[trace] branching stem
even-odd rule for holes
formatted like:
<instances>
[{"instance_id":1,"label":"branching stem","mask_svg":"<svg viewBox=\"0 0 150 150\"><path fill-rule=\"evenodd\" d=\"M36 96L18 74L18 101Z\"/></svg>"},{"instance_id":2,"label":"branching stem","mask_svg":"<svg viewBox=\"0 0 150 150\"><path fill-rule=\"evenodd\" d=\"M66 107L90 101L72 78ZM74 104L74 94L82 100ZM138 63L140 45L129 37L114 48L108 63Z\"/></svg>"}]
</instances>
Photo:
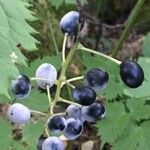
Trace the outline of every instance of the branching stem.
<instances>
[{"instance_id":1,"label":"branching stem","mask_svg":"<svg viewBox=\"0 0 150 150\"><path fill-rule=\"evenodd\" d=\"M114 62L119 65L121 64L121 61L120 61L109 56L99 52L93 50L88 48L83 47L80 43L77 48L79 49L77 50L81 50L85 51L98 55L102 57L110 60Z\"/></svg>"},{"instance_id":2,"label":"branching stem","mask_svg":"<svg viewBox=\"0 0 150 150\"><path fill-rule=\"evenodd\" d=\"M62 49L62 61L64 64L65 60L65 52L67 39L68 34L66 33L65 32L64 39Z\"/></svg>"},{"instance_id":3,"label":"branching stem","mask_svg":"<svg viewBox=\"0 0 150 150\"><path fill-rule=\"evenodd\" d=\"M30 109L31 113L44 116L47 116L47 114L36 110L31 110Z\"/></svg>"},{"instance_id":4,"label":"branching stem","mask_svg":"<svg viewBox=\"0 0 150 150\"><path fill-rule=\"evenodd\" d=\"M81 107L82 105L79 104L68 100L64 99L60 97L59 96L59 101L57 102L63 102L64 103L76 105Z\"/></svg>"},{"instance_id":5,"label":"branching stem","mask_svg":"<svg viewBox=\"0 0 150 150\"><path fill-rule=\"evenodd\" d=\"M75 86L74 85L69 82L71 82L84 79L84 76L78 76L80 77L75 77L64 81L62 84L62 86L66 84L70 86L71 88L75 88Z\"/></svg>"},{"instance_id":6,"label":"branching stem","mask_svg":"<svg viewBox=\"0 0 150 150\"><path fill-rule=\"evenodd\" d=\"M72 84L68 82L65 83L73 89L76 87Z\"/></svg>"},{"instance_id":7,"label":"branching stem","mask_svg":"<svg viewBox=\"0 0 150 150\"><path fill-rule=\"evenodd\" d=\"M74 54L76 49L76 45L73 47L72 47L65 61L62 65L62 68L59 79L58 80L56 92L53 102L51 106L52 111L55 105L59 99L62 85L65 80L65 75L66 71L71 59L72 59L72 58Z\"/></svg>"},{"instance_id":8,"label":"branching stem","mask_svg":"<svg viewBox=\"0 0 150 150\"><path fill-rule=\"evenodd\" d=\"M66 83L69 83L75 81L84 79L84 76L78 76L80 77L76 77L66 80Z\"/></svg>"}]
</instances>

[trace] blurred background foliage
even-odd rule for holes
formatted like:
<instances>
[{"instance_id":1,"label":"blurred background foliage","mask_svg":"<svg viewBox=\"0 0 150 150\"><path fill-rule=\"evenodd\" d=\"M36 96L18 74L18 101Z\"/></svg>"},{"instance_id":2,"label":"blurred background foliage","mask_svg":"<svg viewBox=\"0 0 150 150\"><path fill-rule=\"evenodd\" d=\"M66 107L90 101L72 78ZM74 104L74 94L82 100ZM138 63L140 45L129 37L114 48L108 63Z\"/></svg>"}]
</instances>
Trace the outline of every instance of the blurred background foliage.
<instances>
[{"instance_id":1,"label":"blurred background foliage","mask_svg":"<svg viewBox=\"0 0 150 150\"><path fill-rule=\"evenodd\" d=\"M87 18L86 16L85 22L86 22L83 28L81 42L83 44L87 47L100 51L104 52L109 53L114 46L124 28L124 25L127 19L137 0L125 0L127 1L121 0L81 0L83 11L86 12ZM50 22L52 30L53 30L57 45L60 52L63 39L63 35L59 27L59 21L62 16L67 12L73 10L77 10L77 5L75 0L23 0L25 1L29 1L31 5L30 9L37 14L34 15L38 18L32 25L39 33L39 35L34 36L41 42L38 46L38 51L26 53L26 51L23 51L29 59L31 61L35 59L44 55L53 55L55 52L55 48L50 30L51 30L48 21ZM132 33L129 37L129 41L134 42L137 38L141 38L140 34L146 34L150 29L150 15L149 11L150 5L150 1L147 0L136 23ZM118 58L121 59L127 58L124 51L123 54L118 53ZM138 52L140 51L138 47ZM135 57L135 54L132 56ZM123 58L122 55L125 55ZM137 43L137 47L139 46ZM126 44L125 47L126 49ZM132 55L132 51L131 54Z\"/></svg>"}]
</instances>

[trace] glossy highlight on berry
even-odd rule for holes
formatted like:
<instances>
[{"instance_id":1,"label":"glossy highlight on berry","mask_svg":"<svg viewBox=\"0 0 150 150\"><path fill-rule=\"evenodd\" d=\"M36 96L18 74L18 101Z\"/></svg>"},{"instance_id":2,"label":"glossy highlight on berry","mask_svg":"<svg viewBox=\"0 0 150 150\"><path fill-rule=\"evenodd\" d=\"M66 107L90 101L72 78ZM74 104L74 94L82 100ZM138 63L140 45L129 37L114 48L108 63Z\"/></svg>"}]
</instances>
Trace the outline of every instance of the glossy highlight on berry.
<instances>
[{"instance_id":1,"label":"glossy highlight on berry","mask_svg":"<svg viewBox=\"0 0 150 150\"><path fill-rule=\"evenodd\" d=\"M7 112L7 116L10 121L16 124L25 124L30 120L31 114L30 110L25 106L19 103L15 103L9 107Z\"/></svg>"},{"instance_id":2,"label":"glossy highlight on berry","mask_svg":"<svg viewBox=\"0 0 150 150\"><path fill-rule=\"evenodd\" d=\"M71 11L69 12L63 16L61 20L60 21L60 27L63 33L68 33L70 35L75 35L78 29L79 14L77 11Z\"/></svg>"},{"instance_id":3,"label":"glossy highlight on berry","mask_svg":"<svg viewBox=\"0 0 150 150\"><path fill-rule=\"evenodd\" d=\"M120 76L122 80L128 87L132 88L136 88L142 85L142 84L144 80L144 72L142 68L138 63L131 61L125 61L121 63L120 66Z\"/></svg>"}]
</instances>

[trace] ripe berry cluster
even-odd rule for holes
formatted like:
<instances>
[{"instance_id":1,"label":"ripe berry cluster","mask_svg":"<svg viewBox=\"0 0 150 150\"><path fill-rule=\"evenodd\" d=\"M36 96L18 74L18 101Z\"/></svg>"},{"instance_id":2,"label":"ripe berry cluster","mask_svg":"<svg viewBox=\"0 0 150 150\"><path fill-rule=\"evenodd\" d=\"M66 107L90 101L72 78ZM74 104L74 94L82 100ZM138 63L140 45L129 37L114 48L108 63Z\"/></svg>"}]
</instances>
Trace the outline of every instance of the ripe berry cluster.
<instances>
[{"instance_id":1,"label":"ripe berry cluster","mask_svg":"<svg viewBox=\"0 0 150 150\"><path fill-rule=\"evenodd\" d=\"M53 114L53 108L61 98L58 94L64 82L61 77L57 81L57 69L51 64L45 63L40 65L37 69L35 74L35 78L39 87L43 89L47 89L49 99L50 107L50 114L49 118L46 123L45 132L39 137L37 145L37 150L64 150L64 144L60 136L63 135L69 140L73 140L79 137L83 130L83 123L86 121L92 123L104 117L106 113L106 109L102 103L96 100L97 98L97 92L102 90L106 88L109 82L109 74L104 70L100 68L95 68L88 71L83 77L84 81L84 85L79 85L73 88L72 92L72 96L75 102L71 102L66 100L60 102L66 102L71 104L67 108L65 113L61 114ZM119 63L120 67L120 76L123 82L128 86L132 88L136 88L140 86L144 79L144 74L143 70L139 64L135 62L131 61L124 61L126 62ZM26 124L29 120L31 116L31 111L25 106L19 103L13 103L9 108L7 114L10 121L16 124ZM17 79L12 80L11 86L11 90L14 95L17 99L22 99L28 96L31 90L31 85L30 78L25 75L19 75ZM78 28L79 17L79 13L75 11L71 11L62 18L60 22L60 27L62 31L70 36L76 35ZM59 87L56 92L58 96L55 96L53 106L50 99L49 88L51 88L55 83ZM64 74L62 72L60 76ZM53 136L49 136L49 132L51 135ZM66 63L68 66L69 62Z\"/></svg>"}]
</instances>

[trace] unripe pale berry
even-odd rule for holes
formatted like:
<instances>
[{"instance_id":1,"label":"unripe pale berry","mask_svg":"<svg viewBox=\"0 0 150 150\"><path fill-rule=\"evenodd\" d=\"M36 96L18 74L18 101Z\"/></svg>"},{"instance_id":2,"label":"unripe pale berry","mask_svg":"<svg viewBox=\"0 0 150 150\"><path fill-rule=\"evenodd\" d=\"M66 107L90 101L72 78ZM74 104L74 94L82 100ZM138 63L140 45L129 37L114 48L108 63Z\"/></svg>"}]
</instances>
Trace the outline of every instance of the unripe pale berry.
<instances>
[{"instance_id":1,"label":"unripe pale berry","mask_svg":"<svg viewBox=\"0 0 150 150\"><path fill-rule=\"evenodd\" d=\"M47 63L43 63L45 64L42 64L37 68L35 76L36 76L37 79L38 77L37 82L38 86L43 89L46 89L48 84L49 87L52 87L54 84L57 78L57 72L56 68L52 65Z\"/></svg>"},{"instance_id":2,"label":"unripe pale berry","mask_svg":"<svg viewBox=\"0 0 150 150\"><path fill-rule=\"evenodd\" d=\"M11 105L8 109L7 113L8 119L12 122L16 124L25 124L30 120L31 114L29 109L25 106L19 103L14 103L16 104Z\"/></svg>"},{"instance_id":3,"label":"unripe pale berry","mask_svg":"<svg viewBox=\"0 0 150 150\"><path fill-rule=\"evenodd\" d=\"M49 137L43 142L42 146L42 150L64 150L64 144L62 140L61 140L57 137Z\"/></svg>"}]
</instances>

